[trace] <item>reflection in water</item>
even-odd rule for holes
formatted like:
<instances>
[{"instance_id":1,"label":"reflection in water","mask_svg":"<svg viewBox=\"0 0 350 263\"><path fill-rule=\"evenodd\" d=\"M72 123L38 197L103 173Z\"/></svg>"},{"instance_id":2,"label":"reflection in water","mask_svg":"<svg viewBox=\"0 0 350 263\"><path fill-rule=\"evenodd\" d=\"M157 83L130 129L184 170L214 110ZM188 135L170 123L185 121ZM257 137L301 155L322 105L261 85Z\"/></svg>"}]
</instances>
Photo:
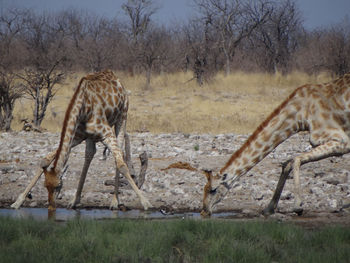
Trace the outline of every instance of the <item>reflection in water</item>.
<instances>
[{"instance_id":1,"label":"reflection in water","mask_svg":"<svg viewBox=\"0 0 350 263\"><path fill-rule=\"evenodd\" d=\"M72 219L114 219L118 218L133 219L167 219L174 218L182 219L188 218L197 219L201 218L199 213L192 212L180 213L176 213L169 215L165 215L158 211L129 210L124 212L119 210L97 209L79 209L75 210L62 208L58 208L53 212L48 212L48 208L21 208L19 209L0 209L0 216L7 216L17 218L32 218L38 220L45 220L50 219L58 221L66 221ZM224 213L214 213L211 217L218 218L226 218L233 217L238 214L232 212L228 212Z\"/></svg>"}]
</instances>

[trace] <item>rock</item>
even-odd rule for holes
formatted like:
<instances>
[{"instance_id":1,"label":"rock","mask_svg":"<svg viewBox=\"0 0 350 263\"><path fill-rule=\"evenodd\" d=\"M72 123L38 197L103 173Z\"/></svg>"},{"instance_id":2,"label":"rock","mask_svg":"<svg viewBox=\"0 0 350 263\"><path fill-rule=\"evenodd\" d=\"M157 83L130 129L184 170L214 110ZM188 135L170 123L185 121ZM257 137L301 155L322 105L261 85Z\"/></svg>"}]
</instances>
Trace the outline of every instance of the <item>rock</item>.
<instances>
[{"instance_id":1,"label":"rock","mask_svg":"<svg viewBox=\"0 0 350 263\"><path fill-rule=\"evenodd\" d=\"M333 178L328 178L324 180L329 184L336 185L337 185L341 182L337 179L332 177Z\"/></svg>"},{"instance_id":2,"label":"rock","mask_svg":"<svg viewBox=\"0 0 350 263\"><path fill-rule=\"evenodd\" d=\"M262 193L256 193L258 194L253 194L253 198L258 201L263 200L264 196L264 194Z\"/></svg>"},{"instance_id":3,"label":"rock","mask_svg":"<svg viewBox=\"0 0 350 263\"><path fill-rule=\"evenodd\" d=\"M293 196L292 192L288 191L286 191L282 192L282 194L280 200L289 200L293 198Z\"/></svg>"},{"instance_id":4,"label":"rock","mask_svg":"<svg viewBox=\"0 0 350 263\"><path fill-rule=\"evenodd\" d=\"M335 209L339 208L338 207L338 201L334 199L330 199L332 200L329 200L329 207Z\"/></svg>"},{"instance_id":5,"label":"rock","mask_svg":"<svg viewBox=\"0 0 350 263\"><path fill-rule=\"evenodd\" d=\"M349 184L338 184L338 188L339 186L341 191L349 193L350 189L350 188Z\"/></svg>"},{"instance_id":6,"label":"rock","mask_svg":"<svg viewBox=\"0 0 350 263\"><path fill-rule=\"evenodd\" d=\"M34 208L38 206L38 203L34 201L35 202L31 202L29 205L29 207L30 207Z\"/></svg>"}]
</instances>

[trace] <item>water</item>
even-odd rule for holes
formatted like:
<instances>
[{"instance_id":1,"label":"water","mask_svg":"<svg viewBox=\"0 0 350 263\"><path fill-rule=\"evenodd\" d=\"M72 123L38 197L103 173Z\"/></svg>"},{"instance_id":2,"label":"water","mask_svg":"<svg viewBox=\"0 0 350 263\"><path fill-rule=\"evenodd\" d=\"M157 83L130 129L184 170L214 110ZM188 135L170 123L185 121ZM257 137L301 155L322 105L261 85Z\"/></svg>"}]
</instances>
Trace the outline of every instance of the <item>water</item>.
<instances>
[{"instance_id":1,"label":"water","mask_svg":"<svg viewBox=\"0 0 350 263\"><path fill-rule=\"evenodd\" d=\"M201 218L200 214L195 212L177 213L165 215L159 211L130 210L125 212L117 210L99 209L79 209L75 210L62 208L57 208L56 212L49 214L47 208L21 208L19 209L0 209L0 216L7 216L15 218L32 218L38 220L46 220L50 218L59 221L65 221L73 219L93 219L97 220L116 219L116 218L125 219L199 219ZM214 218L233 218L238 213L230 212L224 212L222 213L216 213L211 216Z\"/></svg>"}]
</instances>

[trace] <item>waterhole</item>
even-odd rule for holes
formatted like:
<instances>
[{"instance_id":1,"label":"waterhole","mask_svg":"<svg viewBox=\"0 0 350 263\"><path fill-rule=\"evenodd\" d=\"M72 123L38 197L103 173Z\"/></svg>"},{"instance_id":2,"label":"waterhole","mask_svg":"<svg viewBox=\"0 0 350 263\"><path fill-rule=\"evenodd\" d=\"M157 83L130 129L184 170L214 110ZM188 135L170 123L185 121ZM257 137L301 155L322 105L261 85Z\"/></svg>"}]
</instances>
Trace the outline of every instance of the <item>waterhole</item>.
<instances>
[{"instance_id":1,"label":"waterhole","mask_svg":"<svg viewBox=\"0 0 350 263\"><path fill-rule=\"evenodd\" d=\"M123 219L200 219L201 217L198 212L173 213L169 214L159 211L152 211L134 210L124 211L104 209L79 209L73 210L71 209L59 208L53 213L49 214L47 208L24 208L16 209L0 209L0 216L6 216L16 218L32 218L37 220L41 220L54 219L57 221L65 221L73 219L94 219L99 220L116 219L118 218ZM233 218L238 214L234 212L222 212L220 213L215 213L211 216L214 218Z\"/></svg>"}]
</instances>

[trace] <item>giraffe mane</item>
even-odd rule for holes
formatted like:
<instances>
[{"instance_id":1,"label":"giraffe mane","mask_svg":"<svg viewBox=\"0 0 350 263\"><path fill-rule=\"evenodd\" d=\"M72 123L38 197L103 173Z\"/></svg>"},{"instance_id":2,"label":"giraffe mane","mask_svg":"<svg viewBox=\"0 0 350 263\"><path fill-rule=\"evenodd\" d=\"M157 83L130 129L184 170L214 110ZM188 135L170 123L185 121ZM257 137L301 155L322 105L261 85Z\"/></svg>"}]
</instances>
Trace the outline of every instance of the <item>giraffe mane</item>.
<instances>
[{"instance_id":1,"label":"giraffe mane","mask_svg":"<svg viewBox=\"0 0 350 263\"><path fill-rule=\"evenodd\" d=\"M73 107L77 98L78 94L80 91L82 83L84 80L88 80L84 76L79 82L79 83L71 99L66 111L65 116L63 123L63 126L61 132L60 138L60 142L58 148L56 152L56 157L54 163L54 167L56 167L58 159L57 157L61 152L63 143L67 128L67 124Z\"/></svg>"},{"instance_id":2,"label":"giraffe mane","mask_svg":"<svg viewBox=\"0 0 350 263\"><path fill-rule=\"evenodd\" d=\"M256 129L249 137L245 142L236 152L232 154L230 158L226 163L220 170L220 174L222 174L227 168L231 166L235 159L239 158L241 155L250 144L255 141L258 136L268 125L272 119L273 118L279 114L280 114L281 110L285 107L289 100L293 98L299 89L300 89L306 86L307 85L305 85L298 88L293 92L267 117Z\"/></svg>"},{"instance_id":3,"label":"giraffe mane","mask_svg":"<svg viewBox=\"0 0 350 263\"><path fill-rule=\"evenodd\" d=\"M89 74L83 78L87 79L86 80L94 81L97 80L101 80L105 78L107 74L111 76L112 74L114 78L115 76L113 72L114 71L108 70L110 69L106 69L104 70L103 71Z\"/></svg>"}]
</instances>

